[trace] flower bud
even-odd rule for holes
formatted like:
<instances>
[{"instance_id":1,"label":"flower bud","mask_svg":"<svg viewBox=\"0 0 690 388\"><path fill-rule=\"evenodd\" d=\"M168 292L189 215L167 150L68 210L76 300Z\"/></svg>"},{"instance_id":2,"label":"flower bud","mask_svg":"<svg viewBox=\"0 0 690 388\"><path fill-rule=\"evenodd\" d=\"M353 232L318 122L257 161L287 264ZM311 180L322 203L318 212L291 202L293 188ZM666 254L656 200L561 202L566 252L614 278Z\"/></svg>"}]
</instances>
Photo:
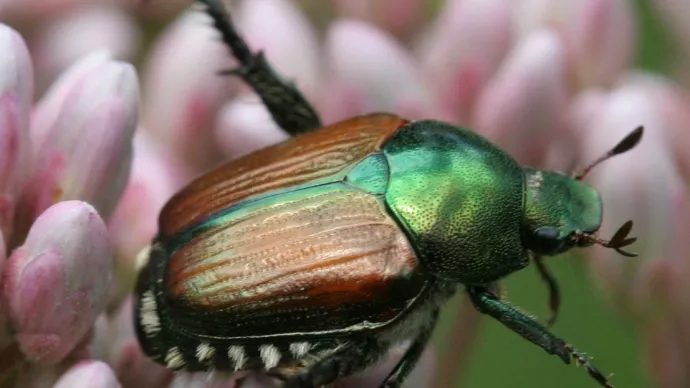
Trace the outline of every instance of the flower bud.
<instances>
[{"instance_id":1,"label":"flower bud","mask_svg":"<svg viewBox=\"0 0 690 388\"><path fill-rule=\"evenodd\" d=\"M676 82L661 75L638 71L628 73L621 82L638 89L650 98L659 111L664 124L664 130L669 139L673 157L685 181L690 183L690 153L686 151L690 148L690 110L690 93Z\"/></svg>"},{"instance_id":2,"label":"flower bud","mask_svg":"<svg viewBox=\"0 0 690 388\"><path fill-rule=\"evenodd\" d=\"M271 65L281 77L294 83L309 101L318 102L316 93L322 82L319 67L320 53L316 33L309 21L302 13L294 1L286 0L253 0L240 3L242 5L233 14L238 28L253 51L257 52L262 51Z\"/></svg>"},{"instance_id":3,"label":"flower bud","mask_svg":"<svg viewBox=\"0 0 690 388\"><path fill-rule=\"evenodd\" d=\"M118 388L121 386L117 380L111 368L105 362L88 360L77 364L68 370L56 383L52 388Z\"/></svg>"},{"instance_id":4,"label":"flower bud","mask_svg":"<svg viewBox=\"0 0 690 388\"><path fill-rule=\"evenodd\" d=\"M493 75L508 52L513 41L512 14L516 2L509 0L449 0L441 11L429 35L423 42L421 55L424 72L439 95L439 103L459 122L470 126L471 114L479 94L486 83Z\"/></svg>"},{"instance_id":5,"label":"flower bud","mask_svg":"<svg viewBox=\"0 0 690 388\"><path fill-rule=\"evenodd\" d=\"M579 86L612 86L626 68L630 66L633 60L636 35L636 29L632 3L627 0L591 0L571 1L527 0L519 4L516 23L519 33L524 36L538 29L551 28L561 33L568 49L568 58L574 64L573 71Z\"/></svg>"},{"instance_id":6,"label":"flower bud","mask_svg":"<svg viewBox=\"0 0 690 388\"><path fill-rule=\"evenodd\" d=\"M0 297L0 350L5 347L10 339L10 334L8 329L4 301L2 297ZM5 243L1 233L0 235L0 280L4 279L3 274L4 267L7 257L6 252L7 252ZM0 296L2 295L2 290L0 287ZM0 375L2 375L2 368L0 368ZM0 281L0 286L1 288L2 281Z\"/></svg>"},{"instance_id":7,"label":"flower bud","mask_svg":"<svg viewBox=\"0 0 690 388\"><path fill-rule=\"evenodd\" d=\"M33 96L33 79L32 64L26 46L19 33L0 23L0 59L0 233L9 242L13 227L13 220L16 203L19 199L20 190L28 173L30 157L29 132L29 117Z\"/></svg>"},{"instance_id":8,"label":"flower bud","mask_svg":"<svg viewBox=\"0 0 690 388\"><path fill-rule=\"evenodd\" d=\"M566 38L572 51L576 72L580 85L597 85L612 86L622 74L624 70L630 66L634 60L635 36L635 23L632 3L627 0L585 0L580 2L574 17L569 16L567 20L571 22L566 28Z\"/></svg>"},{"instance_id":9,"label":"flower bud","mask_svg":"<svg viewBox=\"0 0 690 388\"><path fill-rule=\"evenodd\" d=\"M144 354L135 336L133 326L133 315L132 298L128 297L121 305L110 322L109 330L100 337L95 338L95 342L106 342L110 349L108 361L115 371L119 379L125 387L168 388L173 378L172 371L153 361Z\"/></svg>"},{"instance_id":10,"label":"flower bud","mask_svg":"<svg viewBox=\"0 0 690 388\"><path fill-rule=\"evenodd\" d=\"M476 130L499 144L521 163L534 166L542 165L550 146L565 141L568 134L566 130L568 96L566 82L567 65L563 44L557 34L549 30L541 30L530 35L517 45L496 75L489 83L479 98L474 126Z\"/></svg>"},{"instance_id":11,"label":"flower bud","mask_svg":"<svg viewBox=\"0 0 690 388\"><path fill-rule=\"evenodd\" d=\"M359 21L341 20L332 23L325 40L333 78L331 82L347 84L355 94L362 98L363 111L358 113L370 113L374 111L384 111L400 113L401 108L413 106L415 110L425 112L427 118L438 114L431 103L431 95L415 60L389 35L373 26ZM333 121L346 118L337 112L328 118ZM342 97L331 94L327 98L340 101Z\"/></svg>"},{"instance_id":12,"label":"flower bud","mask_svg":"<svg viewBox=\"0 0 690 388\"><path fill-rule=\"evenodd\" d=\"M111 216L129 177L132 153L132 136L137 125L139 94L137 77L134 68L129 64L109 60L105 53L94 53L78 62L58 80L36 109L32 137L35 158L33 174L23 193L21 218L16 222L25 230L35 216L52 204L61 200L79 199L91 203L105 220Z\"/></svg>"},{"instance_id":13,"label":"flower bud","mask_svg":"<svg viewBox=\"0 0 690 388\"><path fill-rule=\"evenodd\" d=\"M32 226L24 244L13 252L5 266L3 293L7 306L7 312L21 350L29 360L50 364L60 361L82 340L105 305L112 275L113 255L105 225L93 207L86 203L78 201L67 201L55 204L38 217Z\"/></svg>"},{"instance_id":14,"label":"flower bud","mask_svg":"<svg viewBox=\"0 0 690 388\"><path fill-rule=\"evenodd\" d=\"M61 73L77 60L94 51L106 48L112 53L114 57L123 60L129 60L137 49L140 40L138 26L131 16L118 8L101 4L94 4L76 8L67 13L47 20L41 26L35 37L35 44L32 49L36 64L36 73L39 78L37 84L47 86Z\"/></svg>"},{"instance_id":15,"label":"flower bud","mask_svg":"<svg viewBox=\"0 0 690 388\"><path fill-rule=\"evenodd\" d=\"M275 143L288 139L288 134L278 127L271 117L265 106L256 98L241 94L234 100L228 103L221 111L216 128L216 137L220 146L229 157L237 158Z\"/></svg>"},{"instance_id":16,"label":"flower bud","mask_svg":"<svg viewBox=\"0 0 690 388\"><path fill-rule=\"evenodd\" d=\"M425 2L418 0L381 0L377 1L363 0L331 0L330 3L340 16L350 18L357 18L375 24L384 29L397 36L404 36L414 31L419 25L422 20L424 12L423 7Z\"/></svg>"},{"instance_id":17,"label":"flower bud","mask_svg":"<svg viewBox=\"0 0 690 388\"><path fill-rule=\"evenodd\" d=\"M204 170L221 160L221 154L216 145L212 135L213 126L218 109L232 94L238 83L235 77L218 75L219 71L236 68L235 62L219 38L218 32L213 29L207 16L198 11L183 13L171 26L166 29L155 43L145 66L143 79L145 94L143 103L142 120L144 130L148 131L157 142L169 150L170 154L197 170Z\"/></svg>"},{"instance_id":18,"label":"flower bud","mask_svg":"<svg viewBox=\"0 0 690 388\"><path fill-rule=\"evenodd\" d=\"M628 249L639 254L639 258L633 259L621 256L613 250L597 246L588 250L591 265L603 288L619 299L623 307L645 310L648 306L640 305L639 300L651 300L645 296L640 297L638 290L649 288L642 280L644 263L666 257L676 238L676 219L690 216L682 213L677 205L678 195L683 193L685 185L675 164L669 142L668 127L661 112L648 91L630 84L623 84L609 94L603 109L598 109L599 115L592 120L592 125L583 133L582 160L591 161L602 155L638 126L645 126L645 133L639 145L625 154L617 156L597 167L585 178L601 192L605 213L600 234L602 238L609 238L626 221L633 220L635 224L632 235L640 240Z\"/></svg>"},{"instance_id":19,"label":"flower bud","mask_svg":"<svg viewBox=\"0 0 690 388\"><path fill-rule=\"evenodd\" d=\"M158 225L158 215L164 204L187 179L175 163L156 146L146 132L138 132L134 140L134 157L131 175L121 199L108 225L113 244L116 250L119 268L131 276L135 269L134 262L137 253L152 241L157 231Z\"/></svg>"},{"instance_id":20,"label":"flower bud","mask_svg":"<svg viewBox=\"0 0 690 388\"><path fill-rule=\"evenodd\" d=\"M177 373L170 386L170 388L245 388L253 386L253 382L245 383L243 380L242 384L238 384L236 380L233 376L242 376L247 374L245 373L219 373L215 372L210 374L205 372L199 372L195 373ZM262 388L273 388L278 386L270 379L265 379L264 383L258 386Z\"/></svg>"}]
</instances>

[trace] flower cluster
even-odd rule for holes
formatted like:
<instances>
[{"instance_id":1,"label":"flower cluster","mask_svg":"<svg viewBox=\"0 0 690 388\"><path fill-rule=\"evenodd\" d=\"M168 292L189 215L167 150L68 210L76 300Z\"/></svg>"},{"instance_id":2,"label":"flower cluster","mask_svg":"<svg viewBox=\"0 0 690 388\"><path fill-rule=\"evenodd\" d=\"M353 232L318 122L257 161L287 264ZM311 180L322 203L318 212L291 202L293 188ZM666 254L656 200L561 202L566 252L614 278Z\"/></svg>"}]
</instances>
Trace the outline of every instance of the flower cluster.
<instances>
[{"instance_id":1,"label":"flower cluster","mask_svg":"<svg viewBox=\"0 0 690 388\"><path fill-rule=\"evenodd\" d=\"M231 380L208 381L204 375L175 375L144 357L132 333L131 291L136 274L135 256L156 234L158 212L168 198L191 178L223 160L235 158L285 138L251 90L237 80L216 74L235 65L200 8L187 10L188 1L46 1L9 0L0 8L0 111L0 385L13 387L234 386ZM587 180L602 193L606 212L602 235L607 236L629 218L636 221L638 259L631 260L604 248L588 249L587 262L599 284L619 310L635 318L647 342L648 367L659 387L690 385L690 304L688 300L690 209L687 186L690 179L690 96L684 86L688 74L665 76L634 68L639 30L632 2L625 0L447 0L436 8L421 0L333 0L329 2L301 2L302 8L289 0L233 1L230 9L238 28L254 49L262 49L281 75L294 81L328 123L371 111L390 111L409 118L435 118L472 128L500 145L522 163L565 171L595 159L639 125L645 126L645 139L636 150L597 167ZM470 312L455 330L451 348L438 363L429 351L409 386L448 385L473 336L476 315ZM690 6L681 1L651 2L684 53L690 52L690 33L683 15L690 15ZM165 27L149 47L144 44L144 30L136 18ZM145 61L138 69L131 65L146 46ZM250 379L241 386L266 386ZM359 378L383 378L384 366L378 374Z\"/></svg>"}]
</instances>

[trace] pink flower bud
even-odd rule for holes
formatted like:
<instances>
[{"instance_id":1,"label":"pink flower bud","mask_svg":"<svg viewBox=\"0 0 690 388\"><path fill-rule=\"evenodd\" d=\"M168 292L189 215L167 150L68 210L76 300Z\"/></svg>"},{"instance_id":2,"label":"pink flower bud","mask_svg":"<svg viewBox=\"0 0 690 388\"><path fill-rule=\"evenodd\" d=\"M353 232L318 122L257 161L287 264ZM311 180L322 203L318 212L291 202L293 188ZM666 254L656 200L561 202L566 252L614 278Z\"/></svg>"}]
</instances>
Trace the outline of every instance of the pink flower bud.
<instances>
[{"instance_id":1,"label":"pink flower bud","mask_svg":"<svg viewBox=\"0 0 690 388\"><path fill-rule=\"evenodd\" d=\"M4 239L0 233L0 279L2 279L3 270L4 268L5 262L7 259L7 249L5 244ZM0 299L0 317L2 317L3 316L2 311L2 306L3 308L1 297Z\"/></svg>"},{"instance_id":2,"label":"pink flower bud","mask_svg":"<svg viewBox=\"0 0 690 388\"><path fill-rule=\"evenodd\" d=\"M219 71L236 68L234 63L207 16L197 10L183 15L163 32L162 36L155 44L145 67L143 80L146 93L142 112L144 129L150 132L157 141L169 150L171 154L198 170L203 170L216 163L221 159L221 154L216 145L212 135L213 126L218 109L230 97L238 82L234 77L217 75Z\"/></svg>"},{"instance_id":3,"label":"pink flower bud","mask_svg":"<svg viewBox=\"0 0 690 388\"><path fill-rule=\"evenodd\" d=\"M567 66L563 44L554 31L542 30L530 35L516 46L494 78L489 83L478 101L476 117L474 128L502 146L523 164L540 165L543 161L549 146L564 141L568 131L564 130L567 119L567 108L568 98L566 82Z\"/></svg>"},{"instance_id":4,"label":"pink flower bud","mask_svg":"<svg viewBox=\"0 0 690 388\"><path fill-rule=\"evenodd\" d=\"M245 388L253 386L253 382L237 384L236 380L230 373L214 373L210 374L205 372L199 372L195 373L177 373L170 386L170 388ZM264 388L272 388L276 386L270 379L266 379L265 383L258 386ZM241 376L245 373L236 373L235 376Z\"/></svg>"},{"instance_id":5,"label":"pink flower bud","mask_svg":"<svg viewBox=\"0 0 690 388\"><path fill-rule=\"evenodd\" d=\"M687 366L690 361L688 353L681 343L681 337L687 329L687 325L682 326L677 322L662 321L655 323L646 330L646 345L647 355L646 359L648 368L649 368L654 386L659 387L678 388L690 385L690 375Z\"/></svg>"},{"instance_id":6,"label":"pink flower bud","mask_svg":"<svg viewBox=\"0 0 690 388\"><path fill-rule=\"evenodd\" d=\"M120 269L131 276L135 270L134 261L137 253L151 242L158 230L158 214L165 203L187 179L180 173L180 169L154 144L146 132L138 132L134 139L134 156L131 175L121 199L112 217L108 223L110 234L117 253L117 259Z\"/></svg>"},{"instance_id":7,"label":"pink flower bud","mask_svg":"<svg viewBox=\"0 0 690 388\"><path fill-rule=\"evenodd\" d=\"M16 19L24 21L33 19L49 17L66 11L75 6L80 0L52 0L48 1L42 0L3 0L0 4L0 14L2 14L3 20L8 19Z\"/></svg>"},{"instance_id":8,"label":"pink flower bud","mask_svg":"<svg viewBox=\"0 0 690 388\"><path fill-rule=\"evenodd\" d=\"M640 124L645 127L645 134L639 145L631 151L607 161L593 170L587 180L600 191L605 209L603 224L600 233L603 238L608 238L627 220L635 220L633 235L640 240L629 249L640 254L640 259L625 258L609 248L594 247L587 251L591 256L590 262L604 289L617 296L624 296L630 308L635 302L629 298L636 288L643 287L636 270L632 276L630 270L638 263L664 257L676 235L676 219L690 216L679 213L679 208L675 205L677 196L683 192L685 186L676 167L669 143L668 129L662 114L648 91L629 84L623 84L609 95L607 103L583 135L582 158L585 162L599 157Z\"/></svg>"},{"instance_id":9,"label":"pink flower bud","mask_svg":"<svg viewBox=\"0 0 690 388\"><path fill-rule=\"evenodd\" d=\"M493 75L508 52L513 39L512 14L516 2L508 0L452 0L447 1L424 44L421 49L424 72L440 95L439 102L461 122L469 124L471 111L479 94L489 78Z\"/></svg>"},{"instance_id":10,"label":"pink flower bud","mask_svg":"<svg viewBox=\"0 0 690 388\"><path fill-rule=\"evenodd\" d=\"M105 48L111 51L114 57L120 59L130 59L137 48L140 38L137 24L130 15L114 7L101 4L94 4L89 6L77 8L66 14L47 20L38 31L33 49L39 85L47 85L63 71L73 63L91 52Z\"/></svg>"},{"instance_id":11,"label":"pink flower bud","mask_svg":"<svg viewBox=\"0 0 690 388\"><path fill-rule=\"evenodd\" d=\"M122 6L127 8L131 12L141 16L147 21L162 22L160 21L167 22L176 16L191 4L190 0L167 0L163 2L133 2L130 0L117 0Z\"/></svg>"},{"instance_id":12,"label":"pink flower bud","mask_svg":"<svg viewBox=\"0 0 690 388\"><path fill-rule=\"evenodd\" d=\"M627 0L585 0L572 2L543 0L526 0L518 8L516 23L520 34L525 35L542 28L553 28L561 33L568 49L568 58L572 61L579 86L597 85L611 86L625 69L630 66L633 59L636 30L632 3Z\"/></svg>"},{"instance_id":13,"label":"pink flower bud","mask_svg":"<svg viewBox=\"0 0 690 388\"><path fill-rule=\"evenodd\" d=\"M17 222L25 227L33 217L52 204L60 200L79 199L87 201L93 205L106 220L110 217L123 191L130 172L133 133L137 125L139 94L137 78L134 68L128 64L109 60L101 53L94 53L75 64L54 86L36 110L32 136L34 142L35 166L32 177L23 194L22 203L23 217Z\"/></svg>"},{"instance_id":14,"label":"pink flower bud","mask_svg":"<svg viewBox=\"0 0 690 388\"><path fill-rule=\"evenodd\" d=\"M626 263L637 271L634 283L629 285L628 304L640 311L649 315L663 319L675 319L682 315L686 316L690 324L690 293L688 287L687 279L690 274L690 262L686 259L690 253L690 241L686 238L690 232L690 196L686 187L682 187L672 196L674 201L668 205L675 215L663 236L650 236L651 239L664 238L666 245L659 250L656 255L640 259L643 262L638 265ZM690 331L685 331L686 335L690 345ZM690 348L688 348L688 356L690 361ZM648 237L640 242L645 244Z\"/></svg>"},{"instance_id":15,"label":"pink flower bud","mask_svg":"<svg viewBox=\"0 0 690 388\"><path fill-rule=\"evenodd\" d=\"M326 46L335 83L341 83L363 98L364 111L358 113L367 113L378 111L398 112L401 106L415 105L427 113L427 117L433 117L436 113L432 108L431 95L424 81L417 63L391 36L371 25L358 21L343 20L332 23L326 38ZM338 100L339 96L334 96L332 94L326 97ZM331 119L341 119L344 117L335 117Z\"/></svg>"},{"instance_id":16,"label":"pink flower bud","mask_svg":"<svg viewBox=\"0 0 690 388\"><path fill-rule=\"evenodd\" d=\"M285 140L289 137L272 119L268 111L258 98L242 94L226 105L221 111L216 129L216 136L221 147L228 156L235 158L242 156L275 143Z\"/></svg>"},{"instance_id":17,"label":"pink flower bud","mask_svg":"<svg viewBox=\"0 0 690 388\"><path fill-rule=\"evenodd\" d=\"M101 50L90 53L73 64L60 75L37 103L33 113L30 134L32 143L42 143L51 127L57 119L61 111L61 107L70 96L69 92L77 80L81 79L94 69L104 65L111 60L111 54L106 50Z\"/></svg>"},{"instance_id":18,"label":"pink flower bud","mask_svg":"<svg viewBox=\"0 0 690 388\"><path fill-rule=\"evenodd\" d=\"M78 201L67 201L55 204L38 217L30 230L24 245L14 251L6 264L3 280L3 292L10 320L22 352L31 360L49 364L62 360L84 337L105 305L112 274L113 256L105 225L93 207L86 203Z\"/></svg>"},{"instance_id":19,"label":"pink flower bud","mask_svg":"<svg viewBox=\"0 0 690 388\"><path fill-rule=\"evenodd\" d=\"M153 361L144 355L135 337L133 326L132 308L132 301L131 296L123 302L110 322L109 331L95 338L95 342L105 343L111 348L107 360L112 366L122 384L127 387L168 388L173 377L172 371Z\"/></svg>"},{"instance_id":20,"label":"pink flower bud","mask_svg":"<svg viewBox=\"0 0 690 388\"><path fill-rule=\"evenodd\" d=\"M117 380L111 368L106 363L99 361L92 361L91 360L77 364L67 371L57 382L53 388L118 388L121 386Z\"/></svg>"},{"instance_id":21,"label":"pink flower bud","mask_svg":"<svg viewBox=\"0 0 690 388\"><path fill-rule=\"evenodd\" d=\"M3 299L0 297L0 350L6 345L9 338L9 331L7 325L5 308ZM3 279L3 272L5 264L7 257L6 252L7 252L5 243L1 233L0 235L0 280ZM0 368L0 376L2 373L2 368ZM0 290L0 294L1 296L1 288ZM0 281L0 286L2 282Z\"/></svg>"},{"instance_id":22,"label":"pink flower bud","mask_svg":"<svg viewBox=\"0 0 690 388\"><path fill-rule=\"evenodd\" d=\"M0 24L0 59L0 233L8 241L11 234L15 204L18 200L19 192L28 172L30 151L28 130L29 118L33 95L33 80L32 65L28 51L20 35L9 27Z\"/></svg>"},{"instance_id":23,"label":"pink flower bud","mask_svg":"<svg viewBox=\"0 0 690 388\"><path fill-rule=\"evenodd\" d=\"M72 352L71 356L74 356L74 353L80 352L78 359L94 359L107 361L111 347L113 346L114 338L109 338L110 322L108 312L106 311L97 317L89 333L85 336L80 345Z\"/></svg>"},{"instance_id":24,"label":"pink flower bud","mask_svg":"<svg viewBox=\"0 0 690 388\"><path fill-rule=\"evenodd\" d=\"M642 72L630 72L622 81L631 86L638 88L649 96L660 111L661 116L664 121L664 128L669 137L673 155L685 181L690 183L690 153L687 152L690 147L690 110L690 93L672 80L659 75Z\"/></svg>"},{"instance_id":25,"label":"pink flower bud","mask_svg":"<svg viewBox=\"0 0 690 388\"><path fill-rule=\"evenodd\" d=\"M308 20L301 12L294 1L286 0L254 0L242 2L240 7L233 14L239 29L253 50L264 52L268 60L281 77L293 82L305 95L311 101L317 102L316 93L321 84L319 62L320 56L316 33Z\"/></svg>"},{"instance_id":26,"label":"pink flower bud","mask_svg":"<svg viewBox=\"0 0 690 388\"><path fill-rule=\"evenodd\" d=\"M397 36L406 35L414 31L419 25L422 20L424 12L423 8L424 2L419 0L382 0L378 1L360 0L331 0L331 3L340 16L350 18L357 18L377 25Z\"/></svg>"},{"instance_id":27,"label":"pink flower bud","mask_svg":"<svg viewBox=\"0 0 690 388\"><path fill-rule=\"evenodd\" d=\"M682 150L688 119L686 100L670 82L637 72L627 76L613 92L591 94L580 104L582 116L592 115L583 121L586 130L583 135L585 160L592 160L616 143L633 128L639 125L645 125L645 135L640 144L626 155L617 156L593 170L588 180L601 192L604 203L604 223L600 236L607 239L625 220L632 219L635 223L632 235L639 239L629 250L639 253L639 257L634 259L622 257L610 249L595 247L589 250L589 262L603 289L613 296L617 305L637 317L650 318L641 320L644 338L647 345L647 363L653 380L659 387L685 387L690 383L687 366L690 361L690 333L687 329L690 322L690 296L687 279L690 274L690 263L687 259L690 249L690 199L688 195L687 180L683 180L677 167L673 149Z\"/></svg>"},{"instance_id":28,"label":"pink flower bud","mask_svg":"<svg viewBox=\"0 0 690 388\"><path fill-rule=\"evenodd\" d=\"M327 80L328 85L324 89L328 91L328 96L324 97L325 102L322 106L321 113L325 125L333 122L353 117L367 111L367 100L364 94L364 91L360 91L356 85L351 84L346 80Z\"/></svg>"},{"instance_id":29,"label":"pink flower bud","mask_svg":"<svg viewBox=\"0 0 690 388\"><path fill-rule=\"evenodd\" d=\"M632 3L627 0L587 0L578 2L579 6L575 13L575 18L571 15L566 19L570 22L566 27L566 38L573 53L577 75L581 85L612 85L634 59L635 27L635 22Z\"/></svg>"},{"instance_id":30,"label":"pink flower bud","mask_svg":"<svg viewBox=\"0 0 690 388\"><path fill-rule=\"evenodd\" d=\"M676 214L675 224L671 227L668 247L661 252L661 256L645 261L640 267L641 276L636 279L633 288L635 298L648 306L654 306L650 309L652 319L645 322L644 333L647 344L647 362L654 382L660 387L684 387L690 385L690 374L686 366L690 363L690 322L690 294L687 280L690 275L690 263L687 259L690 249L690 241L686 238L690 232L690 200L687 189L683 188L672 205Z\"/></svg>"},{"instance_id":31,"label":"pink flower bud","mask_svg":"<svg viewBox=\"0 0 690 388\"><path fill-rule=\"evenodd\" d=\"M400 344L392 348L386 358L371 368L348 377L339 382L338 387L344 388L367 387L375 387L380 385L403 356L408 344ZM429 388L434 386L434 371L436 366L436 362L433 348L427 348L422 355L419 361L406 380L403 387Z\"/></svg>"},{"instance_id":32,"label":"pink flower bud","mask_svg":"<svg viewBox=\"0 0 690 388\"><path fill-rule=\"evenodd\" d=\"M593 126L595 122L604 112L609 101L609 93L603 89L588 88L574 96L569 109L569 114L571 122L577 133L575 135L579 140L584 141L583 136L586 136L587 129Z\"/></svg>"}]
</instances>

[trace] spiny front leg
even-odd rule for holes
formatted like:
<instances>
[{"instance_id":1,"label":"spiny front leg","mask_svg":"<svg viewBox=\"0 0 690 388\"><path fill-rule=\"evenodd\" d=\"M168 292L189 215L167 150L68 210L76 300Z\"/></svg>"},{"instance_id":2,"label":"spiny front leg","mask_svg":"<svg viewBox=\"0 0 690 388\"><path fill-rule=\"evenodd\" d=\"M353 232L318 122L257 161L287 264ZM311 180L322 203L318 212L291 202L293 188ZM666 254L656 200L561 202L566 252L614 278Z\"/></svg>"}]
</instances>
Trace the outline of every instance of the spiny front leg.
<instances>
[{"instance_id":1,"label":"spiny front leg","mask_svg":"<svg viewBox=\"0 0 690 388\"><path fill-rule=\"evenodd\" d=\"M224 42L241 65L238 69L222 72L226 74L232 74L241 78L254 89L259 96L277 124L288 133L293 136L322 127L321 122L315 110L298 89L291 83L284 81L272 68L265 58L262 52L253 53L244 40L236 31L230 17L220 0L198 0L207 7L207 13L212 17L215 27L221 34Z\"/></svg>"},{"instance_id":2,"label":"spiny front leg","mask_svg":"<svg viewBox=\"0 0 690 388\"><path fill-rule=\"evenodd\" d=\"M613 387L605 376L595 367L589 361L585 355L560 338L552 334L543 326L525 314L499 300L497 296L486 287L480 286L472 286L467 289L475 307L481 312L491 316L519 335L544 349L547 353L559 356L568 365L572 358L586 369L590 376L602 386L608 388Z\"/></svg>"}]
</instances>

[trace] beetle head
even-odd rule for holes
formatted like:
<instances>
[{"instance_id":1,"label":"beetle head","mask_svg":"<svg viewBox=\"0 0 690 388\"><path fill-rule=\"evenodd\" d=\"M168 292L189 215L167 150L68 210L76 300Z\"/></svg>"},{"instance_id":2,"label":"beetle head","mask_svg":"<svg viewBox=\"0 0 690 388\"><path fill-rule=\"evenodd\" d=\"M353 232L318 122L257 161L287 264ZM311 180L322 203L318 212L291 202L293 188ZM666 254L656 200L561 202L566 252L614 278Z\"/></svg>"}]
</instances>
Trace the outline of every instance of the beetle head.
<instances>
[{"instance_id":1,"label":"beetle head","mask_svg":"<svg viewBox=\"0 0 690 388\"><path fill-rule=\"evenodd\" d=\"M597 244L614 249L625 256L635 256L635 254L624 251L622 248L633 243L636 238L628 238L628 234L632 228L632 221L625 222L610 240L601 239L595 234L601 226L603 210L601 198L597 190L581 181L591 169L608 158L626 152L639 143L643 132L642 127L638 127L608 152L580 171L569 176L555 172L530 168L524 168L526 186L525 199L525 210L522 235L525 246L537 255L555 255L566 251L575 246L585 247Z\"/></svg>"},{"instance_id":2,"label":"beetle head","mask_svg":"<svg viewBox=\"0 0 690 388\"><path fill-rule=\"evenodd\" d=\"M525 212L523 224L523 240L528 249L540 255L553 255L566 251L575 245L571 237L580 233L594 234L600 227L602 219L602 202L599 193L592 187L582 182L555 172L526 168L524 171L526 182Z\"/></svg>"}]
</instances>

